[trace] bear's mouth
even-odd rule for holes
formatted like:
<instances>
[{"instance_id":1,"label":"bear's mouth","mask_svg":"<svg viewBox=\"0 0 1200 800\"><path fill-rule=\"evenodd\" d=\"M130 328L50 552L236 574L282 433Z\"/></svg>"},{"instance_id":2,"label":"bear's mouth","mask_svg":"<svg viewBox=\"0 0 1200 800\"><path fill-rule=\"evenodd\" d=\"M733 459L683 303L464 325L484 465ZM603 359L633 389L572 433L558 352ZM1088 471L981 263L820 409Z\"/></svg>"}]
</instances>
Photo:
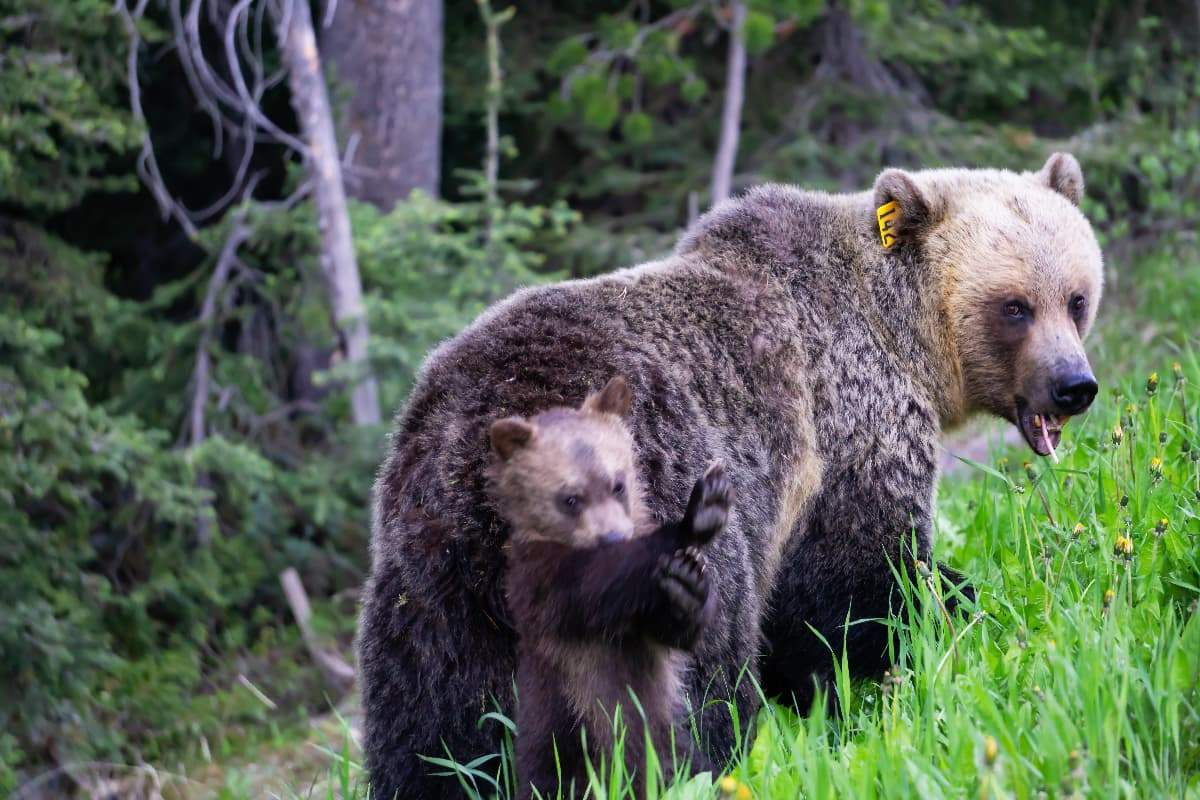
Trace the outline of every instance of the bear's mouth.
<instances>
[{"instance_id":1,"label":"bear's mouth","mask_svg":"<svg viewBox=\"0 0 1200 800\"><path fill-rule=\"evenodd\" d=\"M1016 416L1017 426L1031 449L1040 456L1051 456L1057 462L1056 449L1060 441L1062 428L1070 417L1066 416L1035 413L1023 398L1016 397Z\"/></svg>"}]
</instances>

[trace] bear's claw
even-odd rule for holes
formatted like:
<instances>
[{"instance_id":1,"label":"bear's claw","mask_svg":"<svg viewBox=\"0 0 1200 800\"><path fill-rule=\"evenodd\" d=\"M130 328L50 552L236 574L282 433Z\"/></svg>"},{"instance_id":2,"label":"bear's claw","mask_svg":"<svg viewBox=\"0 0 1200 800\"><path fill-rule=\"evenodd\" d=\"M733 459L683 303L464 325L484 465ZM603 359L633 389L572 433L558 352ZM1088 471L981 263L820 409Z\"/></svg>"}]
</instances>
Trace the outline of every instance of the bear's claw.
<instances>
[{"instance_id":1,"label":"bear's claw","mask_svg":"<svg viewBox=\"0 0 1200 800\"><path fill-rule=\"evenodd\" d=\"M732 484L726 475L723 464L719 460L712 463L704 474L695 484L689 503L687 517L689 523L689 531L695 544L706 544L722 532L727 523L734 496Z\"/></svg>"},{"instance_id":2,"label":"bear's claw","mask_svg":"<svg viewBox=\"0 0 1200 800\"><path fill-rule=\"evenodd\" d=\"M673 632L671 644L682 647L688 647L693 643L706 622L713 606L709 582L706 572L706 559L699 549L692 546L661 557L657 572L657 582L666 602L666 613L670 619Z\"/></svg>"}]
</instances>

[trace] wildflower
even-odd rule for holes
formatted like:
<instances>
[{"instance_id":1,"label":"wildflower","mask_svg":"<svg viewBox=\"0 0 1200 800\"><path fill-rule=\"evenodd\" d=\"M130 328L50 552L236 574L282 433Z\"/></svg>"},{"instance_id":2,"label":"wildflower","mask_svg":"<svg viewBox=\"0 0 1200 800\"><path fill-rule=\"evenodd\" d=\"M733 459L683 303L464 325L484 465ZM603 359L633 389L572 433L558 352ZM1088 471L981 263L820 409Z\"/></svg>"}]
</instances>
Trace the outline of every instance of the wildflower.
<instances>
[{"instance_id":1,"label":"wildflower","mask_svg":"<svg viewBox=\"0 0 1200 800\"><path fill-rule=\"evenodd\" d=\"M1027 461L1023 463L1023 467L1028 477L1031 481L1037 479L1037 474L1031 463Z\"/></svg>"},{"instance_id":2,"label":"wildflower","mask_svg":"<svg viewBox=\"0 0 1200 800\"><path fill-rule=\"evenodd\" d=\"M1119 446L1124 438L1124 430L1119 420L1114 427L1111 434L1112 442L1114 445Z\"/></svg>"},{"instance_id":3,"label":"wildflower","mask_svg":"<svg viewBox=\"0 0 1200 800\"><path fill-rule=\"evenodd\" d=\"M1179 361L1175 361L1172 365L1172 370L1177 382L1183 382L1185 379L1182 371L1182 367Z\"/></svg>"},{"instance_id":4,"label":"wildflower","mask_svg":"<svg viewBox=\"0 0 1200 800\"><path fill-rule=\"evenodd\" d=\"M1077 522L1074 527L1072 531L1072 538L1077 538L1084 532L1085 528L1082 522Z\"/></svg>"},{"instance_id":5,"label":"wildflower","mask_svg":"<svg viewBox=\"0 0 1200 800\"><path fill-rule=\"evenodd\" d=\"M1127 507L1129 503L1129 496L1123 493L1119 500L1119 504L1121 508Z\"/></svg>"},{"instance_id":6,"label":"wildflower","mask_svg":"<svg viewBox=\"0 0 1200 800\"><path fill-rule=\"evenodd\" d=\"M1165 532L1167 528L1169 523L1168 519L1164 517L1160 519L1156 522L1155 529L1155 533L1160 534L1160 535Z\"/></svg>"},{"instance_id":7,"label":"wildflower","mask_svg":"<svg viewBox=\"0 0 1200 800\"><path fill-rule=\"evenodd\" d=\"M1044 693L1040 685L1034 685L1032 688L1032 693L1040 700L1044 700Z\"/></svg>"},{"instance_id":8,"label":"wildflower","mask_svg":"<svg viewBox=\"0 0 1200 800\"><path fill-rule=\"evenodd\" d=\"M1129 557L1132 553L1133 549L1133 543L1131 539L1123 535L1119 535L1115 541L1114 546L1114 553L1119 556Z\"/></svg>"},{"instance_id":9,"label":"wildflower","mask_svg":"<svg viewBox=\"0 0 1200 800\"><path fill-rule=\"evenodd\" d=\"M752 796L749 787L731 776L727 776L718 781L718 787L721 793L721 798L733 798L736 800L749 800Z\"/></svg>"},{"instance_id":10,"label":"wildflower","mask_svg":"<svg viewBox=\"0 0 1200 800\"><path fill-rule=\"evenodd\" d=\"M1183 439L1180 446L1180 452L1185 455L1191 451L1191 442L1187 439Z\"/></svg>"},{"instance_id":11,"label":"wildflower","mask_svg":"<svg viewBox=\"0 0 1200 800\"><path fill-rule=\"evenodd\" d=\"M1008 472L1010 464L1008 457L1003 457L999 459L998 464L1000 471L1004 472Z\"/></svg>"},{"instance_id":12,"label":"wildflower","mask_svg":"<svg viewBox=\"0 0 1200 800\"><path fill-rule=\"evenodd\" d=\"M998 757L998 743L994 737L987 735L983 741L983 755L985 763L990 767L994 765Z\"/></svg>"},{"instance_id":13,"label":"wildflower","mask_svg":"<svg viewBox=\"0 0 1200 800\"><path fill-rule=\"evenodd\" d=\"M1159 433L1159 444L1166 444L1167 440L1167 435L1165 431Z\"/></svg>"},{"instance_id":14,"label":"wildflower","mask_svg":"<svg viewBox=\"0 0 1200 800\"><path fill-rule=\"evenodd\" d=\"M1103 606L1106 611L1109 608L1114 600L1116 595L1115 591L1111 588L1105 590L1103 597Z\"/></svg>"},{"instance_id":15,"label":"wildflower","mask_svg":"<svg viewBox=\"0 0 1200 800\"><path fill-rule=\"evenodd\" d=\"M1153 478L1156 481L1162 478L1163 472L1163 466L1161 458L1156 456L1151 459L1149 465L1150 471Z\"/></svg>"},{"instance_id":16,"label":"wildflower","mask_svg":"<svg viewBox=\"0 0 1200 800\"><path fill-rule=\"evenodd\" d=\"M1148 395L1154 395L1157 389L1159 381L1159 377L1157 372L1152 372L1146 383L1146 391Z\"/></svg>"}]
</instances>

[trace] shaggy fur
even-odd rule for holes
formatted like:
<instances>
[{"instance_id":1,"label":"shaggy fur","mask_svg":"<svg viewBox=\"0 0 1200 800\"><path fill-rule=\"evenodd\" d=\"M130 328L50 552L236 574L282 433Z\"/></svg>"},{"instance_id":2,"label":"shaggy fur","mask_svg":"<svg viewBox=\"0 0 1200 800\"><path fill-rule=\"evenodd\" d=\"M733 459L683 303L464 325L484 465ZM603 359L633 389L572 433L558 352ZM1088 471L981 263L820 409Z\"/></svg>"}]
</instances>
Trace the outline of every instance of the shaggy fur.
<instances>
[{"instance_id":1,"label":"shaggy fur","mask_svg":"<svg viewBox=\"0 0 1200 800\"><path fill-rule=\"evenodd\" d=\"M730 755L736 736L727 705L706 700L730 699L744 725L756 708L757 692L747 678L761 674L768 692L806 702L832 659L809 625L835 646L845 641L854 672L871 675L882 668L886 639L882 625L843 623L886 613L893 587L889 561L901 561L908 540L928 559L939 431L978 409L1008 416L1048 342L1064 348L1086 332L1100 298L1100 259L1092 231L1074 204L1083 181L1073 157L1056 156L1041 173L1023 175L996 170L886 171L872 192L838 196L767 185L718 206L692 225L671 257L606 276L522 291L492 309L431 355L401 416L376 485L372 574L361 617L359 652L366 721L365 748L376 796L433 797L457 795L455 781L431 777L419 754L452 754L463 761L497 749L500 730L477 720L496 703L509 710L516 640L503 603L503 546L508 535L485 491L489 425L499 417L577 403L614 373L629 377L636 397L630 420L648 512L656 522L678 518L693 475L711 460L722 459L739 497L724 534L708 550L718 609L695 653L687 689L707 753L718 763ZM997 344L996 292L1019 293L1040 312L1038 321L1060 331L1029 347L1028 332ZM900 242L888 251L881 246L874 209L890 198L901 201ZM1087 312L1070 326L1059 311L1082 286Z\"/></svg>"},{"instance_id":2,"label":"shaggy fur","mask_svg":"<svg viewBox=\"0 0 1200 800\"><path fill-rule=\"evenodd\" d=\"M529 420L510 417L495 422L490 430L495 458L490 492L513 531L507 552L506 595L518 638L516 767L519 797L570 795L586 785L584 730L588 757L597 769L613 755L618 714L623 723L623 754L627 774L635 775L641 796L647 780L645 741L648 736L662 764L706 765L704 755L695 751L686 722L683 689L684 652L692 648L715 611L702 548L724 529L732 494L722 468L715 465L696 483L683 519L655 530L633 524L642 506L633 461L634 444L621 416L629 411L630 396L623 380L616 377L578 409L552 409Z\"/></svg>"}]
</instances>

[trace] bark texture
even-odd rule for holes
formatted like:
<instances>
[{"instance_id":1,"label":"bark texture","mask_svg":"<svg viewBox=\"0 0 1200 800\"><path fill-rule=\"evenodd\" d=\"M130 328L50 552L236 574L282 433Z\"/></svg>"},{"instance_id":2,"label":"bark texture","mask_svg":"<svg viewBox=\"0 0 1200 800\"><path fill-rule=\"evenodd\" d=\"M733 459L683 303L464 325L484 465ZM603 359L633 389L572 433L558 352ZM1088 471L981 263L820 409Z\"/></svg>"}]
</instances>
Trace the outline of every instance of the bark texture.
<instances>
[{"instance_id":1,"label":"bark texture","mask_svg":"<svg viewBox=\"0 0 1200 800\"><path fill-rule=\"evenodd\" d=\"M339 0L331 25L322 35L323 48L335 67L337 80L349 96L339 115L346 140L357 139L353 166L347 174L347 187L352 195L386 210L418 188L436 196L440 178L440 142L442 111L443 0Z\"/></svg>"},{"instance_id":2,"label":"bark texture","mask_svg":"<svg viewBox=\"0 0 1200 800\"><path fill-rule=\"evenodd\" d=\"M351 364L360 365L364 372L356 382L351 395L351 413L355 425L375 424L381 421L377 387L367 365L368 328L359 273L355 257L338 150L328 96L322 73L308 3L294 1L278 22L280 43L287 66L293 103L307 148L308 166L322 243L321 263L335 324L339 332L342 354Z\"/></svg>"}]
</instances>

